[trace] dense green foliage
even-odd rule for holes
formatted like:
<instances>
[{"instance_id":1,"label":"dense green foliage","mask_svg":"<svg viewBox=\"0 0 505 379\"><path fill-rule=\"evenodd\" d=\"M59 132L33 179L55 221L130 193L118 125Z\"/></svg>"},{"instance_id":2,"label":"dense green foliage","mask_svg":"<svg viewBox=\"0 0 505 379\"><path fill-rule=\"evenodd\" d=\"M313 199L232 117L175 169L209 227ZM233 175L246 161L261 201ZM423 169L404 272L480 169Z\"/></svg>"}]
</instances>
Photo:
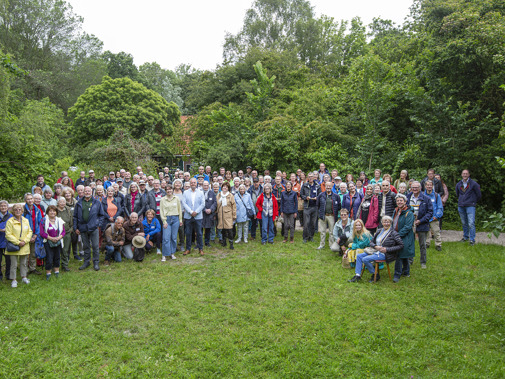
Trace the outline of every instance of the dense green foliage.
<instances>
[{"instance_id":1,"label":"dense green foliage","mask_svg":"<svg viewBox=\"0 0 505 379\"><path fill-rule=\"evenodd\" d=\"M204 257L192 255L162 264L158 255L148 255L143 263L122 261L109 267L101 266L100 272L76 270L80 262L71 260L72 272L60 274L59 280L31 276L31 284L12 289L5 283L0 284L2 327L0 331L0 371L15 377L137 377L140 373L147 377L234 377L257 378L282 377L307 378L500 378L505 375L503 333L505 298L503 246L444 243L443 252L428 249L428 269L420 270L418 256L409 278L402 278L397 285L389 281L385 268L377 284L368 283L369 274L359 283L348 283L353 270L343 269L337 256L328 249L317 251L317 243L301 244L301 232L297 232L294 244L287 249L281 244L262 246L257 242L237 246L233 252L217 247L207 249Z\"/></svg>"},{"instance_id":2,"label":"dense green foliage","mask_svg":"<svg viewBox=\"0 0 505 379\"><path fill-rule=\"evenodd\" d=\"M177 145L176 137L192 137L191 153L195 161L237 170L253 163L257 169L307 170L316 168L321 161L343 173L365 170L369 174L377 167L397 177L401 169L408 169L412 177L421 178L430 166L442 174L451 192L463 168L470 168L473 177L482 185L484 211L498 211L505 206L501 186L505 178L503 164L505 136L499 133L505 116L505 8L500 0L472 1L414 0L410 16L402 26L379 18L366 27L359 19L337 21L325 15L318 17L308 0L256 0L246 13L242 29L235 35L226 35L222 63L212 71L201 71L183 63L172 72L151 61L136 67L132 55L126 52L102 52L102 41L81 31L82 19L73 13L71 6L63 0L37 1L1 0L0 7L0 42L3 53L0 67L5 70L0 89L0 114L5 141L16 141L13 127L21 116L37 125L57 125L58 140L44 144L53 150L49 154L41 148L32 153L44 155L42 162L6 156L5 161L14 161L11 178L19 178L29 172L28 182L45 166L50 173L52 164L69 161L81 167L92 164L91 157L99 157L103 148L114 143L111 136L118 131L126 138L141 139L151 146L140 154L154 154L168 161ZM178 129L179 112L192 115L189 131ZM55 123L45 98L62 110L63 119ZM26 139L35 141L40 137L25 129ZM8 196L20 194L21 185L9 191ZM34 101L45 111L37 114ZM453 207L446 214L458 216ZM74 146L67 154L69 140ZM35 146L22 140L23 146Z\"/></svg>"}]
</instances>

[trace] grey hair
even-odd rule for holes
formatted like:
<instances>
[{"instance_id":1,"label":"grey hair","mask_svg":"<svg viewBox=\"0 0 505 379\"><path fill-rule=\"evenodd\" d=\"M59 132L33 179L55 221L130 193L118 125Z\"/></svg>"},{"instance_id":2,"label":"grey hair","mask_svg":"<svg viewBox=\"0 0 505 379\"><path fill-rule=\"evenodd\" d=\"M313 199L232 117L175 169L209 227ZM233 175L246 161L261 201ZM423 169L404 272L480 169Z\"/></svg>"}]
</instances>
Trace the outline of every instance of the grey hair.
<instances>
[{"instance_id":1,"label":"grey hair","mask_svg":"<svg viewBox=\"0 0 505 379\"><path fill-rule=\"evenodd\" d=\"M388 220L392 223L393 222L393 218L389 216L386 215L382 217L383 222L384 220Z\"/></svg>"},{"instance_id":2,"label":"grey hair","mask_svg":"<svg viewBox=\"0 0 505 379\"><path fill-rule=\"evenodd\" d=\"M46 193L50 193L53 194L53 190L49 188L46 188L43 192L44 196Z\"/></svg>"},{"instance_id":3,"label":"grey hair","mask_svg":"<svg viewBox=\"0 0 505 379\"><path fill-rule=\"evenodd\" d=\"M0 205L4 203L8 206L9 206L9 203L5 200L0 200Z\"/></svg>"},{"instance_id":4,"label":"grey hair","mask_svg":"<svg viewBox=\"0 0 505 379\"><path fill-rule=\"evenodd\" d=\"M122 222L124 222L124 218L120 216L119 215L116 219L116 221L120 219L121 219Z\"/></svg>"},{"instance_id":5,"label":"grey hair","mask_svg":"<svg viewBox=\"0 0 505 379\"><path fill-rule=\"evenodd\" d=\"M404 199L405 202L407 202L407 197L403 194L397 194L396 197L396 199L400 198Z\"/></svg>"},{"instance_id":6,"label":"grey hair","mask_svg":"<svg viewBox=\"0 0 505 379\"><path fill-rule=\"evenodd\" d=\"M25 203L28 196L32 196L33 198L33 194L31 193L25 193L24 198Z\"/></svg>"},{"instance_id":7,"label":"grey hair","mask_svg":"<svg viewBox=\"0 0 505 379\"><path fill-rule=\"evenodd\" d=\"M270 188L271 191L272 189L272 185L270 183L266 183L263 187L264 191L266 188Z\"/></svg>"},{"instance_id":8,"label":"grey hair","mask_svg":"<svg viewBox=\"0 0 505 379\"><path fill-rule=\"evenodd\" d=\"M36 198L42 199L42 196L41 195L37 193L38 194L34 194L33 196L34 200Z\"/></svg>"},{"instance_id":9,"label":"grey hair","mask_svg":"<svg viewBox=\"0 0 505 379\"><path fill-rule=\"evenodd\" d=\"M246 188L244 184L242 184L239 186L239 190L243 188L245 191L246 189Z\"/></svg>"}]
</instances>

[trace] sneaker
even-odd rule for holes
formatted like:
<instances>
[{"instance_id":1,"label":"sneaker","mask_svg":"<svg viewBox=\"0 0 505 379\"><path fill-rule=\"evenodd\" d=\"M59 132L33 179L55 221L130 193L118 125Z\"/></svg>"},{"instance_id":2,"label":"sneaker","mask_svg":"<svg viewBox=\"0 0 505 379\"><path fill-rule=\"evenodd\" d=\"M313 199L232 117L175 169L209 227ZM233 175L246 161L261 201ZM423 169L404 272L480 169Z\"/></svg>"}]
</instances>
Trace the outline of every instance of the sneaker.
<instances>
[{"instance_id":1,"label":"sneaker","mask_svg":"<svg viewBox=\"0 0 505 379\"><path fill-rule=\"evenodd\" d=\"M237 239L234 243L238 244L239 242L240 244L240 239Z\"/></svg>"},{"instance_id":2,"label":"sneaker","mask_svg":"<svg viewBox=\"0 0 505 379\"><path fill-rule=\"evenodd\" d=\"M458 242L467 242L468 240L464 238L463 238Z\"/></svg>"},{"instance_id":3,"label":"sneaker","mask_svg":"<svg viewBox=\"0 0 505 379\"><path fill-rule=\"evenodd\" d=\"M51 274L46 274L46 281L49 281L51 278Z\"/></svg>"},{"instance_id":4,"label":"sneaker","mask_svg":"<svg viewBox=\"0 0 505 379\"><path fill-rule=\"evenodd\" d=\"M161 255L162 253L160 249L157 249L157 255Z\"/></svg>"},{"instance_id":5,"label":"sneaker","mask_svg":"<svg viewBox=\"0 0 505 379\"><path fill-rule=\"evenodd\" d=\"M442 250L441 246L436 246L436 248L434 248L438 251L441 251Z\"/></svg>"},{"instance_id":6,"label":"sneaker","mask_svg":"<svg viewBox=\"0 0 505 379\"><path fill-rule=\"evenodd\" d=\"M306 244L307 242L306 238L305 240L304 238L303 243Z\"/></svg>"},{"instance_id":7,"label":"sneaker","mask_svg":"<svg viewBox=\"0 0 505 379\"><path fill-rule=\"evenodd\" d=\"M171 255L171 259L174 260L176 259L176 256L175 255Z\"/></svg>"},{"instance_id":8,"label":"sneaker","mask_svg":"<svg viewBox=\"0 0 505 379\"><path fill-rule=\"evenodd\" d=\"M267 243L262 241L261 244L263 245L267 245L265 244Z\"/></svg>"},{"instance_id":9,"label":"sneaker","mask_svg":"<svg viewBox=\"0 0 505 379\"><path fill-rule=\"evenodd\" d=\"M288 239L286 238L281 242L283 243L287 243L288 241Z\"/></svg>"},{"instance_id":10,"label":"sneaker","mask_svg":"<svg viewBox=\"0 0 505 379\"><path fill-rule=\"evenodd\" d=\"M11 283L11 287L14 288L16 288L18 284L19 283L15 280L14 279Z\"/></svg>"},{"instance_id":11,"label":"sneaker","mask_svg":"<svg viewBox=\"0 0 505 379\"><path fill-rule=\"evenodd\" d=\"M166 262L166 258L164 255L161 260L161 262Z\"/></svg>"},{"instance_id":12,"label":"sneaker","mask_svg":"<svg viewBox=\"0 0 505 379\"><path fill-rule=\"evenodd\" d=\"M325 247L324 246L321 246L317 247L317 250L321 250Z\"/></svg>"},{"instance_id":13,"label":"sneaker","mask_svg":"<svg viewBox=\"0 0 505 379\"><path fill-rule=\"evenodd\" d=\"M422 263L424 264L421 264L421 269L426 269L427 268L426 264Z\"/></svg>"},{"instance_id":14,"label":"sneaker","mask_svg":"<svg viewBox=\"0 0 505 379\"><path fill-rule=\"evenodd\" d=\"M55 272L54 275L57 280L59 277L59 272Z\"/></svg>"},{"instance_id":15,"label":"sneaker","mask_svg":"<svg viewBox=\"0 0 505 379\"><path fill-rule=\"evenodd\" d=\"M26 284L29 284L30 282L30 280L29 279L25 277L26 278L22 278L22 282Z\"/></svg>"},{"instance_id":16,"label":"sneaker","mask_svg":"<svg viewBox=\"0 0 505 379\"><path fill-rule=\"evenodd\" d=\"M361 276L355 275L354 277L348 280L348 282L357 282L361 280Z\"/></svg>"},{"instance_id":17,"label":"sneaker","mask_svg":"<svg viewBox=\"0 0 505 379\"><path fill-rule=\"evenodd\" d=\"M401 278L399 278L395 276L393 279L394 284L395 283L398 283L400 279Z\"/></svg>"},{"instance_id":18,"label":"sneaker","mask_svg":"<svg viewBox=\"0 0 505 379\"><path fill-rule=\"evenodd\" d=\"M475 241L470 241L470 246L474 246L475 245Z\"/></svg>"},{"instance_id":19,"label":"sneaker","mask_svg":"<svg viewBox=\"0 0 505 379\"><path fill-rule=\"evenodd\" d=\"M244 243L247 244L248 242L248 240L246 239L244 239Z\"/></svg>"}]
</instances>

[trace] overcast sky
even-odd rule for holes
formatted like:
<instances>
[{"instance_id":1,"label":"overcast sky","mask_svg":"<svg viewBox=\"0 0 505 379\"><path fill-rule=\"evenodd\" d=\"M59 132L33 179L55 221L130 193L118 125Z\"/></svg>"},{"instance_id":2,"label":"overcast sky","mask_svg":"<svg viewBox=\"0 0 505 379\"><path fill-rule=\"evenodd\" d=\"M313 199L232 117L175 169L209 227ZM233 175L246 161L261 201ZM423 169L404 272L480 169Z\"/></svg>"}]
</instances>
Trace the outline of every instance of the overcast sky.
<instances>
[{"instance_id":1,"label":"overcast sky","mask_svg":"<svg viewBox=\"0 0 505 379\"><path fill-rule=\"evenodd\" d=\"M174 70L180 63L191 64L194 68L214 70L222 61L223 45L226 31L235 35L241 28L246 10L251 7L253 0L142 0L67 0L73 7L76 14L84 17L84 31L95 35L104 42L104 50L110 50L115 53L122 51L132 54L136 65L156 61L164 68ZM338 20L349 20L358 15L366 25L375 17L392 20L400 25L409 12L412 0L310 0L317 16L324 14Z\"/></svg>"}]
</instances>

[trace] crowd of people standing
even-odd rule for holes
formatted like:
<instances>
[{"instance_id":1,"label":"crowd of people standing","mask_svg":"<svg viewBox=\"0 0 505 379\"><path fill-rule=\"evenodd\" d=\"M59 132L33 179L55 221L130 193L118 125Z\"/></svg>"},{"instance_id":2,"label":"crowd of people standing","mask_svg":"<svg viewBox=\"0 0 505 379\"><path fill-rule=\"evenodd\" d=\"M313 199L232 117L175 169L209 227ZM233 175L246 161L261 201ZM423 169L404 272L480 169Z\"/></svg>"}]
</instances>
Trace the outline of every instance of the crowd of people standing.
<instances>
[{"instance_id":1,"label":"crowd of people standing","mask_svg":"<svg viewBox=\"0 0 505 379\"><path fill-rule=\"evenodd\" d=\"M261 175L251 167L235 172L224 170L212 171L210 166L200 166L196 175L181 171L172 174L167 167L156 176L145 175L139 165L134 175L123 169L100 178L95 177L94 170L82 171L75 184L65 171L51 188L40 174L36 183L24 197L24 204L15 204L10 211L8 201L0 200L0 265L5 257L5 276L17 288L17 266L23 283L29 284L28 274L42 274L36 267L44 263L47 280L59 275L59 270L69 271L69 257L82 261L80 271L92 266L97 272L100 268L100 251L104 254L103 264L108 265L126 259L143 260L146 253L153 251L160 255L162 262L175 258L179 250L186 256L195 248L201 256L214 242L234 250L234 244L252 242L258 237L262 244L273 244L277 234L281 235L282 243L294 243L296 220L303 229L303 244L313 242L316 231L320 234L317 249L325 249L327 234L329 248L356 269L351 282L361 281L363 266L372 274L372 280L378 280L372 262L377 261L395 262L393 282L410 275L410 266L414 263L416 234L419 247L421 268L427 268L427 249L430 245L429 233L434 237L436 251L443 249L440 234L444 208L448 198L448 189L441 177L431 168L421 181L411 179L405 169L396 180L376 169L371 179L362 171L356 178L350 173L341 178L336 169L329 171L322 162L318 171L304 173L301 169L288 175L278 170L273 176L267 169ZM458 208L463 226L463 241L475 244L475 207L481 196L479 185L471 179L468 169L462 171L462 180L457 184Z\"/></svg>"}]
</instances>

